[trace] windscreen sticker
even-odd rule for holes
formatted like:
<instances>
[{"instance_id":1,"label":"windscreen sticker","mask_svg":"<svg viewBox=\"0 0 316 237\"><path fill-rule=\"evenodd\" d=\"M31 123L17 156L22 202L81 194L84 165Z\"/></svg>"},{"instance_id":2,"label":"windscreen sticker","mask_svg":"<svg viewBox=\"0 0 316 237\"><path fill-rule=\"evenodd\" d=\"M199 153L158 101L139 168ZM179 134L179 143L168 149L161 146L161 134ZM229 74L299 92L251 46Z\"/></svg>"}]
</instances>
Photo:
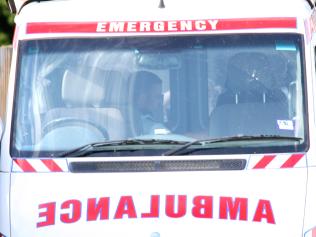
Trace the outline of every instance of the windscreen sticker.
<instances>
[{"instance_id":1,"label":"windscreen sticker","mask_svg":"<svg viewBox=\"0 0 316 237\"><path fill-rule=\"evenodd\" d=\"M154 129L154 134L157 135L166 135L171 133L168 129L164 128L158 128Z\"/></svg>"},{"instance_id":2,"label":"windscreen sticker","mask_svg":"<svg viewBox=\"0 0 316 237\"><path fill-rule=\"evenodd\" d=\"M278 128L281 130L294 130L294 124L292 120L277 120Z\"/></svg>"},{"instance_id":3,"label":"windscreen sticker","mask_svg":"<svg viewBox=\"0 0 316 237\"><path fill-rule=\"evenodd\" d=\"M293 42L279 41L277 42L276 43L276 50L281 51L297 51L296 45Z\"/></svg>"}]
</instances>

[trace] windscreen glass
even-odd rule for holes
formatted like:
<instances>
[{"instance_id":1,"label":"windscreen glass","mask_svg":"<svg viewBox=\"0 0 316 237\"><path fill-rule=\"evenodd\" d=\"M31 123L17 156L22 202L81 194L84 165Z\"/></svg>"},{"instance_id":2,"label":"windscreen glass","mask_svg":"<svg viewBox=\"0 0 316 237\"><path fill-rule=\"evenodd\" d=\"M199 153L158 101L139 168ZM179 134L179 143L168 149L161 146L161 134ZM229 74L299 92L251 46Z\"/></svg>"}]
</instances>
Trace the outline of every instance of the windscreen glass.
<instances>
[{"instance_id":1,"label":"windscreen glass","mask_svg":"<svg viewBox=\"0 0 316 237\"><path fill-rule=\"evenodd\" d=\"M20 41L11 143L11 155L17 157L59 156L62 152L66 152L85 145L106 142L107 146L92 155L94 156L133 155L158 155L192 141L203 140L207 142L198 143L189 148L194 154L219 154L303 151L307 145L304 90L304 77L301 35L292 34L247 34L239 35L164 36L148 37L72 38Z\"/></svg>"}]
</instances>

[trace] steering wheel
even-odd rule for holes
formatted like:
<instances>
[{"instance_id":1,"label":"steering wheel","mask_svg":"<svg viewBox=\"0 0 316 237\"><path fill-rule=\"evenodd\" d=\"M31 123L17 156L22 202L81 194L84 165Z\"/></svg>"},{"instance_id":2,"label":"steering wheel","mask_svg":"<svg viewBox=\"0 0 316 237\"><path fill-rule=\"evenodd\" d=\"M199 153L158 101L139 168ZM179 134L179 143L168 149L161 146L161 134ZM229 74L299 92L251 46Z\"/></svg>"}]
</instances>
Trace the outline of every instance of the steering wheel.
<instances>
[{"instance_id":1,"label":"steering wheel","mask_svg":"<svg viewBox=\"0 0 316 237\"><path fill-rule=\"evenodd\" d=\"M74 127L72 126L80 127L84 127L89 129L92 131L96 131L102 134L105 139L107 140L110 138L106 129L91 122L83 119L68 117L63 117L65 118L60 118L49 121L43 128L43 132L44 136L54 129L66 127Z\"/></svg>"}]
</instances>

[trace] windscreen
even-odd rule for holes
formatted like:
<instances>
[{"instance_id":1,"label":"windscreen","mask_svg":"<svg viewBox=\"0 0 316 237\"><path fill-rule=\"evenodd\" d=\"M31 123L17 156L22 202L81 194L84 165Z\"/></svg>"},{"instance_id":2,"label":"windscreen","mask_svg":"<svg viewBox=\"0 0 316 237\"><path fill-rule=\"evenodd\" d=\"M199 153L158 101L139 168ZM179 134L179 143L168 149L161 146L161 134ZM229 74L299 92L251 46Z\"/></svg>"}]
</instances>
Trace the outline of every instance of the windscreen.
<instances>
[{"instance_id":1,"label":"windscreen","mask_svg":"<svg viewBox=\"0 0 316 237\"><path fill-rule=\"evenodd\" d=\"M302 46L302 36L294 34L239 34L237 35L212 35L135 37L73 38L30 40L20 41L11 142L11 155L16 157L57 156L62 152L66 152L86 145L106 142L106 149L100 150L93 156L134 155L160 155L164 152L192 141L217 141L194 144L193 154L219 154L303 151L307 145L304 90L304 78Z\"/></svg>"}]
</instances>

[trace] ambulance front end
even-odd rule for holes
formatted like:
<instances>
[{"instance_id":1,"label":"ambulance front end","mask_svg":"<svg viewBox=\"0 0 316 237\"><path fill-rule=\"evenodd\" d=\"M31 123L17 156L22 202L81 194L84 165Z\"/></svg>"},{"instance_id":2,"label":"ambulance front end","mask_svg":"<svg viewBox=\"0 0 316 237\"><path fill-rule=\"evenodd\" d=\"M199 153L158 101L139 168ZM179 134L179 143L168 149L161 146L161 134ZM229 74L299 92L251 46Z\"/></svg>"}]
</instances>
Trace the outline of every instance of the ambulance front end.
<instances>
[{"instance_id":1,"label":"ambulance front end","mask_svg":"<svg viewBox=\"0 0 316 237\"><path fill-rule=\"evenodd\" d=\"M0 231L5 237L52 236L116 236L154 237L189 236L240 236L244 237L263 236L312 237L316 225L315 182L313 148L309 141L314 127L312 101L311 69L306 69L312 65L306 36L300 30L305 29L296 18L252 18L245 22L239 19L212 19L144 21L72 22L32 22L18 28L25 39L16 41L14 75L10 84L8 113L2 141L1 162L1 211Z\"/></svg>"}]
</instances>

